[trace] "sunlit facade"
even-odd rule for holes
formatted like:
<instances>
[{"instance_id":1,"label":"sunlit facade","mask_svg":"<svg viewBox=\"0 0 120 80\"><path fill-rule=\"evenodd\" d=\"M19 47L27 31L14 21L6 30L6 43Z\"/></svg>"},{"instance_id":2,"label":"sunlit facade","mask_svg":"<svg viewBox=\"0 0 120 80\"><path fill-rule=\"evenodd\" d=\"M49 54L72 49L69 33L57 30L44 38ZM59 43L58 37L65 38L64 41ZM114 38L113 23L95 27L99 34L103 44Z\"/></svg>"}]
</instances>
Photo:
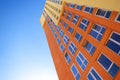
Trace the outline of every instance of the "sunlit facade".
<instances>
[{"instance_id":1,"label":"sunlit facade","mask_svg":"<svg viewBox=\"0 0 120 80\"><path fill-rule=\"evenodd\" d=\"M119 5L117 5L112 8L108 8L109 4L113 5L114 5L114 3L112 4L112 0L108 5L99 7L100 5L99 3L97 7L97 5L92 3L82 2L78 0L75 3L71 0L61 0L63 1L55 0L47 0L45 6L43 13L40 20L42 26L45 32L49 46L54 63L58 76L59 80L120 80L120 17L119 8L115 8Z\"/></svg>"}]
</instances>

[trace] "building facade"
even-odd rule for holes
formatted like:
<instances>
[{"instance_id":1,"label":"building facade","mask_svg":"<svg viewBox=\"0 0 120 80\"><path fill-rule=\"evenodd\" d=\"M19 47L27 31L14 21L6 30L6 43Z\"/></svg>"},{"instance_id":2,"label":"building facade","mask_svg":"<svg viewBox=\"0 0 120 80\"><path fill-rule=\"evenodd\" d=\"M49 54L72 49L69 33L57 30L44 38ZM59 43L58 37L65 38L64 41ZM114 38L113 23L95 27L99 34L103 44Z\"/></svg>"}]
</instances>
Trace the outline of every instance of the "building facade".
<instances>
[{"instance_id":1,"label":"building facade","mask_svg":"<svg viewBox=\"0 0 120 80\"><path fill-rule=\"evenodd\" d=\"M100 5L97 6L92 3L79 2L79 0L75 2L72 1L74 0L61 0L63 1L55 0L47 0L45 6L43 13L43 14L40 21L43 28L45 32L49 46L54 63L58 76L59 80L120 80L120 15L118 5L114 6L114 8L109 8L108 9L109 3L108 6L103 6L99 7Z\"/></svg>"}]
</instances>

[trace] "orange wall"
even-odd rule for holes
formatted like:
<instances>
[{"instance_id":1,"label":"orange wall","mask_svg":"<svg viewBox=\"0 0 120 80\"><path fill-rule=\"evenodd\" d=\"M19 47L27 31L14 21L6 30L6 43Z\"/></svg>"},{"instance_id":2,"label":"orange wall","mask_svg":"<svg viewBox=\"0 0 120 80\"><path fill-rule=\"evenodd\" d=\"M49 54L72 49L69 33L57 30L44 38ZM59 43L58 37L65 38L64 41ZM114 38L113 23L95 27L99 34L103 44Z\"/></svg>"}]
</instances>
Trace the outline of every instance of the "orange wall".
<instances>
[{"instance_id":1,"label":"orange wall","mask_svg":"<svg viewBox=\"0 0 120 80\"><path fill-rule=\"evenodd\" d=\"M46 22L44 28L44 29L46 36L49 46L51 53L54 63L56 69L59 79L60 80L74 80L74 79L71 73L69 67L68 69L65 61L65 59L59 48L59 47L56 42L52 34L52 33L49 28Z\"/></svg>"},{"instance_id":2,"label":"orange wall","mask_svg":"<svg viewBox=\"0 0 120 80\"><path fill-rule=\"evenodd\" d=\"M91 67L95 67L94 68L104 80L113 80L111 76L98 64L97 60L99 57L101 53L103 53L108 57L116 64L119 66L120 66L120 57L110 50L105 46L110 36L112 31L114 31L120 33L120 23L118 23L114 21L116 16L117 16L118 12L113 11L111 16L110 19L101 18L101 17L95 15L97 11L97 8L94 8L94 10L93 14L89 14L83 11L79 11L70 8L66 6L65 5L64 10L68 10L66 11L71 12L80 16L80 17L76 25L72 24L72 21L74 17L73 15L70 21L69 21L66 19L68 14L67 12L66 16L62 16L61 19L69 25L66 29L63 26L64 23L60 24L60 23L58 24L60 27L64 32L70 39L70 42L69 40L68 45L65 45L63 41L63 38L60 38L61 42L64 46L65 47L65 51L63 54L60 50L60 48L56 41L56 39L54 38L52 33L46 22L45 21L44 29L48 42L51 53L54 63L59 79L60 80L74 80L74 78L71 71L70 70L73 63L76 66L80 73L82 77L81 76L81 80L86 80L86 77L88 73L91 68ZM100 25L105 27L106 29L106 30L101 40L99 41L98 41L89 35L90 29L91 31L92 25L95 23L100 24ZM86 58L88 60L88 64L84 72L81 69L76 62L76 57L79 51L83 53L83 54ZM83 44L85 40L87 40L93 45L97 48L96 49L93 56L89 56L91 55L83 48ZM83 17L89 20L90 22L88 26L86 31L85 31L82 30L78 27ZM77 47L77 51L75 52L74 56L69 52L68 47L70 43L71 40L76 46ZM78 32L82 35L82 39L79 44L74 37L76 32ZM65 53L66 51L70 56L72 61L71 61L69 65L67 63L64 57ZM70 26L74 28L74 31L72 35L67 32L69 31L67 31L69 26ZM120 69L119 71L114 79L115 80L120 80ZM57 33L58 37L60 37L59 34L60 33ZM82 10L86 7L84 5Z\"/></svg>"}]
</instances>

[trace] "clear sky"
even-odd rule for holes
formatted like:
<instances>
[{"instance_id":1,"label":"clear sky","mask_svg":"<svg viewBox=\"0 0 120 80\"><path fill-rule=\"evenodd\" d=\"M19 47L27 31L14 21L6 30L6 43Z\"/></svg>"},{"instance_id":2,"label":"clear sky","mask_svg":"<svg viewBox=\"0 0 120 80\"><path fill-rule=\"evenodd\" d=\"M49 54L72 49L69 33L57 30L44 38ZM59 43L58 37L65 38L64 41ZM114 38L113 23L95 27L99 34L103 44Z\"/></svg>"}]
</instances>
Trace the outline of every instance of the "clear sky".
<instances>
[{"instance_id":1,"label":"clear sky","mask_svg":"<svg viewBox=\"0 0 120 80\"><path fill-rule=\"evenodd\" d=\"M45 0L0 0L0 80L58 80L57 76L52 59L44 32L40 24L39 20L42 13L45 2Z\"/></svg>"}]
</instances>

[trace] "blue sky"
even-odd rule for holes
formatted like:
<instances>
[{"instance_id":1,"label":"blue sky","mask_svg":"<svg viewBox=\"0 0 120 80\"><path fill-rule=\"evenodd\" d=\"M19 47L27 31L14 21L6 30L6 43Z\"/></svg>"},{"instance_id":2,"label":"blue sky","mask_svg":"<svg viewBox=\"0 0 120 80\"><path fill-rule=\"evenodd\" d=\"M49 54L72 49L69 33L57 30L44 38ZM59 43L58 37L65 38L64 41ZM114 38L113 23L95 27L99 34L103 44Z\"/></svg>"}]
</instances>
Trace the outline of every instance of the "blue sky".
<instances>
[{"instance_id":1,"label":"blue sky","mask_svg":"<svg viewBox=\"0 0 120 80\"><path fill-rule=\"evenodd\" d=\"M39 20L42 13L45 2L45 0L0 0L0 80L58 80L57 76L52 59L44 32L40 24Z\"/></svg>"}]
</instances>

